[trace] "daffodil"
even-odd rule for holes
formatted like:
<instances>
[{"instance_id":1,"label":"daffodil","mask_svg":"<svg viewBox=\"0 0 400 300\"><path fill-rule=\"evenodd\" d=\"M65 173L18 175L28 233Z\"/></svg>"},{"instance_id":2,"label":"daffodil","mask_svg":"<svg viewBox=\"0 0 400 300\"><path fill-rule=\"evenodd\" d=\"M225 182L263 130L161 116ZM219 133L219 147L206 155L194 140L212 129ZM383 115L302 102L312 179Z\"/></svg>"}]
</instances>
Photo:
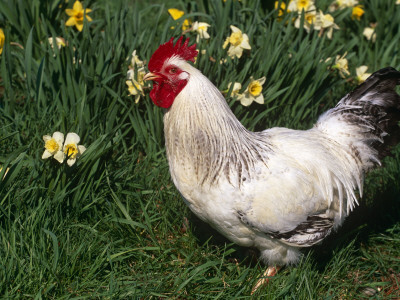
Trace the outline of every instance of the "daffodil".
<instances>
[{"instance_id":1,"label":"daffodil","mask_svg":"<svg viewBox=\"0 0 400 300\"><path fill-rule=\"evenodd\" d=\"M56 37L55 40L56 44L58 49L61 49L61 47L65 47L66 46L65 39L61 37ZM48 39L49 45L50 43L51 48L54 48L54 41L53 37L49 37Z\"/></svg>"},{"instance_id":2,"label":"daffodil","mask_svg":"<svg viewBox=\"0 0 400 300\"><path fill-rule=\"evenodd\" d=\"M247 34L242 33L242 31L238 28L232 25L230 27L232 31L232 33L225 41L223 45L224 50L230 43L230 46L228 50L228 55L232 58L236 57L239 58L241 57L244 49L248 50L252 49L251 48Z\"/></svg>"},{"instance_id":3,"label":"daffodil","mask_svg":"<svg viewBox=\"0 0 400 300\"><path fill-rule=\"evenodd\" d=\"M65 157L63 151L64 134L60 132L56 131L57 132L54 132L52 136L46 135L42 136L45 143L45 150L42 156L42 159L46 159L52 156L59 162L61 163L63 162Z\"/></svg>"},{"instance_id":4,"label":"daffodil","mask_svg":"<svg viewBox=\"0 0 400 300\"><path fill-rule=\"evenodd\" d=\"M86 18L87 22L91 22L92 20L90 16L87 15L93 10L87 8L83 10L83 7L80 1L75 1L75 2L72 9L66 9L66 14L70 17L65 24L67 25L65 26L75 26L81 32L83 28L84 18Z\"/></svg>"},{"instance_id":5,"label":"daffodil","mask_svg":"<svg viewBox=\"0 0 400 300\"><path fill-rule=\"evenodd\" d=\"M333 69L337 69L338 70L341 77L344 78L350 74L348 70L348 61L345 57L347 54L347 52L342 55L343 56L338 55L336 56L335 63L332 67Z\"/></svg>"},{"instance_id":6,"label":"daffodil","mask_svg":"<svg viewBox=\"0 0 400 300\"><path fill-rule=\"evenodd\" d=\"M138 55L136 55L136 50L134 50L132 54L131 64L129 65L129 69L127 73L127 77L126 84L128 87L129 94L135 96L135 103L138 103L140 96L144 96L143 88L145 84L144 80L143 79L145 74L146 74L143 61L139 59Z\"/></svg>"},{"instance_id":7,"label":"daffodil","mask_svg":"<svg viewBox=\"0 0 400 300\"><path fill-rule=\"evenodd\" d=\"M129 70L127 74L128 78L127 77L126 83L128 87L129 94L135 96L135 103L139 103L140 96L144 96L143 88L145 84L143 79L146 73L144 67L138 69L136 79L135 78L135 74L133 69Z\"/></svg>"},{"instance_id":8,"label":"daffodil","mask_svg":"<svg viewBox=\"0 0 400 300\"><path fill-rule=\"evenodd\" d=\"M231 93L232 98L233 97L237 97L241 94L239 94L242 87L241 83L238 82L234 82L233 85ZM227 92L231 89L232 83L231 81L228 85L227 90Z\"/></svg>"},{"instance_id":9,"label":"daffodil","mask_svg":"<svg viewBox=\"0 0 400 300\"><path fill-rule=\"evenodd\" d=\"M397 0L396 3L396 5L400 5L400 0Z\"/></svg>"},{"instance_id":10,"label":"daffodil","mask_svg":"<svg viewBox=\"0 0 400 300\"><path fill-rule=\"evenodd\" d=\"M368 39L366 40L371 40L373 42L377 41L376 40L376 36L375 29L371 27L365 27L363 31L363 35Z\"/></svg>"},{"instance_id":11,"label":"daffodil","mask_svg":"<svg viewBox=\"0 0 400 300\"><path fill-rule=\"evenodd\" d=\"M315 10L311 10L311 11L305 13L304 18L303 28L308 32L310 31L311 27L312 23L313 25L316 19L316 14ZM294 24L296 28L300 28L301 22L301 17L302 19L301 13L300 13L296 20Z\"/></svg>"},{"instance_id":12,"label":"daffodil","mask_svg":"<svg viewBox=\"0 0 400 300\"><path fill-rule=\"evenodd\" d=\"M0 28L0 54L2 54L5 40L5 36L4 32L2 28Z\"/></svg>"},{"instance_id":13,"label":"daffodil","mask_svg":"<svg viewBox=\"0 0 400 300\"><path fill-rule=\"evenodd\" d=\"M200 39L209 39L210 37L210 36L207 32L207 30L210 25L204 22L199 22L197 21L193 23L192 30L193 31L197 32L196 42L198 43Z\"/></svg>"},{"instance_id":14,"label":"daffodil","mask_svg":"<svg viewBox=\"0 0 400 300\"><path fill-rule=\"evenodd\" d=\"M298 11L300 14L303 9L306 13L308 11L315 10L314 0L291 0L288 5L288 10L291 11Z\"/></svg>"},{"instance_id":15,"label":"daffodil","mask_svg":"<svg viewBox=\"0 0 400 300\"><path fill-rule=\"evenodd\" d=\"M336 3L340 9L348 7L354 7L354 6L358 5L358 0L336 0Z\"/></svg>"},{"instance_id":16,"label":"daffodil","mask_svg":"<svg viewBox=\"0 0 400 300\"><path fill-rule=\"evenodd\" d=\"M67 159L67 163L70 167L71 166L75 163L77 158L78 158L86 151L86 147L82 145L78 145L80 141L80 137L75 133L68 133L66 137L63 149L63 152Z\"/></svg>"},{"instance_id":17,"label":"daffodil","mask_svg":"<svg viewBox=\"0 0 400 300\"><path fill-rule=\"evenodd\" d=\"M264 104L264 98L262 92L262 86L265 82L267 77L263 77L255 80L252 76L250 79L251 80L244 93L238 96L237 100L239 100L243 106L248 106L254 101L260 104Z\"/></svg>"},{"instance_id":18,"label":"daffodil","mask_svg":"<svg viewBox=\"0 0 400 300\"><path fill-rule=\"evenodd\" d=\"M290 12L290 9L286 10L286 6L285 2L281 1L279 6L279 1L275 1L274 6L276 11L277 9L278 11L278 20L280 20L285 11Z\"/></svg>"},{"instance_id":19,"label":"daffodil","mask_svg":"<svg viewBox=\"0 0 400 300\"><path fill-rule=\"evenodd\" d=\"M360 20L363 14L364 14L364 10L362 5L357 5L353 7L352 12L352 19L355 19Z\"/></svg>"},{"instance_id":20,"label":"daffodil","mask_svg":"<svg viewBox=\"0 0 400 300\"><path fill-rule=\"evenodd\" d=\"M168 8L168 12L174 20L178 20L179 19L184 15L184 11L182 11L178 9L174 8L170 8L169 10ZM191 22L189 19L185 19L182 24L182 30L184 31L189 29L191 24ZM172 29L174 28L173 26Z\"/></svg>"},{"instance_id":21,"label":"daffodil","mask_svg":"<svg viewBox=\"0 0 400 300\"><path fill-rule=\"evenodd\" d=\"M364 82L371 74L366 72L368 68L369 67L364 65L357 68L356 69L356 80L360 83Z\"/></svg>"},{"instance_id":22,"label":"daffodil","mask_svg":"<svg viewBox=\"0 0 400 300\"><path fill-rule=\"evenodd\" d=\"M333 30L334 29L339 29L338 25L334 23L334 18L329 14L325 14L320 10L318 14L316 16L314 24L314 29L323 32L323 30L327 30L327 36L330 40L332 38Z\"/></svg>"},{"instance_id":23,"label":"daffodil","mask_svg":"<svg viewBox=\"0 0 400 300\"><path fill-rule=\"evenodd\" d=\"M138 54L137 56L136 51L135 49L132 53L131 57L131 62L129 67L130 69L134 69L135 67L136 66L140 68L144 67L144 63L143 61L139 59Z\"/></svg>"}]
</instances>

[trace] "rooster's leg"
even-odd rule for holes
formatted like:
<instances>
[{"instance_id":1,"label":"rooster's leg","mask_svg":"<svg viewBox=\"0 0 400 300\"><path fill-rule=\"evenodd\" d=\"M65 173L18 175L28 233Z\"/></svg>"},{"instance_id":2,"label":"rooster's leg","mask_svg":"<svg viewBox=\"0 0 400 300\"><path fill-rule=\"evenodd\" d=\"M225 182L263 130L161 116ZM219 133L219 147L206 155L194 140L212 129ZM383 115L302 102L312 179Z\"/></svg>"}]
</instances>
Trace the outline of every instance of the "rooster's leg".
<instances>
[{"instance_id":1,"label":"rooster's leg","mask_svg":"<svg viewBox=\"0 0 400 300\"><path fill-rule=\"evenodd\" d=\"M269 277L275 276L278 271L279 271L281 267L277 266L274 267L270 266L269 266L263 274L262 276L257 282L253 288L251 294L254 294L261 286L266 285L269 281Z\"/></svg>"}]
</instances>

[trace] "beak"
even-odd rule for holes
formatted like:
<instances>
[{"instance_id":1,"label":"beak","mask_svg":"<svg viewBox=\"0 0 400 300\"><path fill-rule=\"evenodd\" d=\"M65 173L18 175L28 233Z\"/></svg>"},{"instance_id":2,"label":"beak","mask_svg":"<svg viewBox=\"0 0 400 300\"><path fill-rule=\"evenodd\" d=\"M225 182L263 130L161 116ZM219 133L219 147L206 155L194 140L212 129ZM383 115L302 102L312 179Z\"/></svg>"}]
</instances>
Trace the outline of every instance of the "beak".
<instances>
[{"instance_id":1,"label":"beak","mask_svg":"<svg viewBox=\"0 0 400 300\"><path fill-rule=\"evenodd\" d=\"M149 72L150 73L145 74L145 76L143 78L144 81L153 80L154 80L162 77L158 75L157 74Z\"/></svg>"}]
</instances>

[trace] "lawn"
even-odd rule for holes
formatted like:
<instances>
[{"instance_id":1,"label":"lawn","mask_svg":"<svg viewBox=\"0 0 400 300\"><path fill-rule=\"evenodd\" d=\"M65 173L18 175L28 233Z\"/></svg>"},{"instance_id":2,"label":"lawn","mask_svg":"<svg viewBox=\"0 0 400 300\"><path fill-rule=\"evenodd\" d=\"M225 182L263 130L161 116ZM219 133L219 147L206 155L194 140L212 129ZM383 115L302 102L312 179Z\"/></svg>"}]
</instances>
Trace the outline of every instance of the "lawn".
<instances>
[{"instance_id":1,"label":"lawn","mask_svg":"<svg viewBox=\"0 0 400 300\"><path fill-rule=\"evenodd\" d=\"M224 94L234 113L249 130L258 130L278 126L300 129L310 128L320 113L331 107L363 80L359 67L367 66L366 74L387 66L400 68L400 7L395 0L359 0L359 8L332 6L333 0L316 0L314 12L332 16L334 24L327 22L319 29L311 12L287 11L290 1L266 2L253 0L197 1L82 0L86 12L77 10L73 0L0 0L0 264L0 296L5 299L198 299L234 299L262 297L266 299L400 299L400 147L393 148L393 156L385 159L382 167L367 176L361 202L342 227L321 244L305 251L299 265L285 267L265 287L250 295L253 286L266 268L257 259L256 251L233 245L193 215L185 205L170 178L164 145L162 109L154 105L149 97L150 87L141 80L148 61L160 44L183 34L197 44L199 55L195 64ZM247 35L250 48L233 57L225 40L232 35L231 24ZM240 97L254 80L264 78L262 92L263 100L245 106ZM63 157L62 144L44 142L50 141L56 131L74 145L68 157ZM168 11L172 7L185 13L176 21ZM206 29L191 30L196 21L210 25ZM240 83L242 88L235 90L234 82Z\"/></svg>"}]
</instances>

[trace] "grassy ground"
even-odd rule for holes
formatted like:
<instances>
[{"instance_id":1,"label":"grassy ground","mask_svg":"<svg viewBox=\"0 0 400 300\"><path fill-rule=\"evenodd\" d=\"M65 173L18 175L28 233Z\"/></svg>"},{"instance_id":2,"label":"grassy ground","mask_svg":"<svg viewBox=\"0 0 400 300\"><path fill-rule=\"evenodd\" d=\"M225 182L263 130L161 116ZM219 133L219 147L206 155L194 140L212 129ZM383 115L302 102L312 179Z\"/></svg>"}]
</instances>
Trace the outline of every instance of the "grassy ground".
<instances>
[{"instance_id":1,"label":"grassy ground","mask_svg":"<svg viewBox=\"0 0 400 300\"><path fill-rule=\"evenodd\" d=\"M280 19L272 3L266 4L251 0L231 1L83 1L84 6L93 9L89 14L94 21L84 23L82 32L65 25L68 17L64 10L74 3L58 0L0 0L0 28L4 29L5 41L0 60L0 163L2 167L0 185L0 295L5 299L188 298L249 298L251 289L265 268L255 260L257 253L231 244L193 216L185 206L170 179L163 143L162 111L151 103L147 89L136 104L125 83L131 54L135 48L140 59L147 61L159 44L181 34L180 21L173 21L166 10L173 6L185 11L188 18L209 23L210 39L198 42L198 50L207 50L197 59L196 66L222 90L226 90L229 82L240 81L245 88L251 76L268 78L263 87L265 103L244 107L227 94L227 99L238 118L250 129L261 129L272 126L308 128L322 111L332 106L356 85L355 68L367 64L369 73L387 65L400 68L400 6L393 1L362 0L366 13L358 20L351 18L351 8L332 12L338 27L331 40L318 32L295 28L292 21L297 15L285 13ZM373 172L367 177L365 196L361 204L341 229L322 244L307 251L298 266L284 268L267 287L256 292L265 298L316 299L396 299L400 298L400 203L399 198L400 152L397 147L392 158L386 159L384 168ZM55 132L76 132L87 149L72 167L51 158L43 160L44 143L41 136ZM230 33L229 25L235 25L248 34L252 48L240 58L220 63L227 55L221 44ZM333 66L335 57L347 52L350 74L342 78ZM366 39L361 32L372 23L378 23L376 43ZM62 36L67 42L66 47L52 49L47 38ZM317 7L327 13L330 1L316 2ZM189 31L188 36L195 40L196 34Z\"/></svg>"}]
</instances>

